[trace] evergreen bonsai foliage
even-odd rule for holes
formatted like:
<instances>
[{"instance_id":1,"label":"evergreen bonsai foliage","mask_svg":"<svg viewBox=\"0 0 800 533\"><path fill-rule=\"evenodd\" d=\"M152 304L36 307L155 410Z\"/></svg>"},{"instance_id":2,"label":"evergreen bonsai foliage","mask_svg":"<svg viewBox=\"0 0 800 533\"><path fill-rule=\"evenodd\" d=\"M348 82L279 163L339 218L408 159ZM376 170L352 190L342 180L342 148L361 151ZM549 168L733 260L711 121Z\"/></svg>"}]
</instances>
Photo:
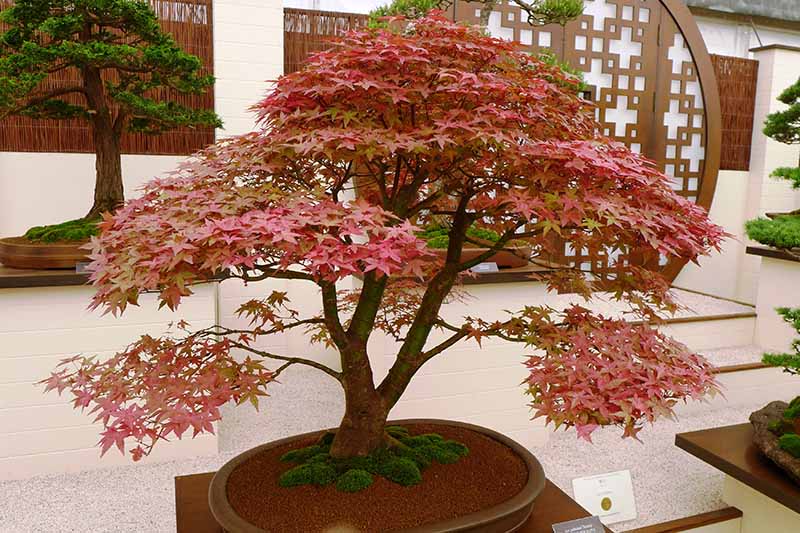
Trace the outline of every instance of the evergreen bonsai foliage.
<instances>
[{"instance_id":1,"label":"evergreen bonsai foliage","mask_svg":"<svg viewBox=\"0 0 800 533\"><path fill-rule=\"evenodd\" d=\"M765 245L787 250L800 247L800 210L771 218L762 217L746 222L746 232L750 238ZM767 117L763 131L767 136L786 144L800 144L800 78L796 83L782 92L777 99L788 106L785 110L773 113ZM800 168L782 167L774 170L771 176L789 181L794 189L800 189Z\"/></svg>"},{"instance_id":2,"label":"evergreen bonsai foliage","mask_svg":"<svg viewBox=\"0 0 800 533\"><path fill-rule=\"evenodd\" d=\"M779 436L779 446L795 457L800 458L800 397L796 397L790 404L788 408L784 411L782 420L771 423L770 430ZM792 342L793 353L778 354L772 353L764 354L762 361L769 366L778 367L783 367L785 372L792 374L800 374L800 337ZM800 308L778 308L777 311L783 318L790 325L800 334Z\"/></svg>"},{"instance_id":3,"label":"evergreen bonsai foliage","mask_svg":"<svg viewBox=\"0 0 800 533\"><path fill-rule=\"evenodd\" d=\"M337 489L346 492L357 492L370 486L376 474L402 486L415 485L422 481L422 472L435 462L442 464L452 464L468 454L468 447L458 442L445 439L437 434L410 435L406 428L398 426L389 426L385 428L386 444L365 456L338 458L331 456L330 451L335 434L326 434L314 445L288 452L281 457L281 461L298 465L284 472L279 480L280 486L289 487L303 485L314 485L323 486L335 483Z\"/></svg>"},{"instance_id":4,"label":"evergreen bonsai foliage","mask_svg":"<svg viewBox=\"0 0 800 533\"><path fill-rule=\"evenodd\" d=\"M91 125L96 158L96 180L93 205L85 218L92 219L104 212L112 212L124 202L119 139L124 131L156 134L182 126L221 126L221 121L213 111L191 109L176 102L155 100L151 95L158 90L167 89L176 94L200 94L213 85L213 77L201 74L201 59L182 51L172 37L161 30L155 14L147 2L140 0L15 0L14 4L0 13L0 20L10 27L0 37L0 118L14 114L41 119L84 119ZM73 81L55 84L53 76L74 73Z\"/></svg>"},{"instance_id":5,"label":"evergreen bonsai foliage","mask_svg":"<svg viewBox=\"0 0 800 533\"><path fill-rule=\"evenodd\" d=\"M786 372L793 374L800 374L800 337L791 342L794 353L779 354L771 353L765 354L762 359L765 364L776 367L783 367ZM790 325L800 334L800 308L791 309L786 307L775 310L782 316L784 321Z\"/></svg>"},{"instance_id":6,"label":"evergreen bonsai foliage","mask_svg":"<svg viewBox=\"0 0 800 533\"><path fill-rule=\"evenodd\" d=\"M422 231L418 235L426 241L428 247L436 249L447 249L449 244L449 236L450 228L446 226L435 224L429 225ZM468 247L485 247L498 241L502 237L498 233L492 230L484 228L479 228L474 225L467 228L465 240Z\"/></svg>"},{"instance_id":7,"label":"evergreen bonsai foliage","mask_svg":"<svg viewBox=\"0 0 800 533\"><path fill-rule=\"evenodd\" d=\"M725 235L700 207L672 192L668 179L648 159L601 135L591 106L568 88L571 80L559 70L474 27L455 24L433 14L400 29L368 29L347 33L333 49L314 55L303 70L282 76L257 108L260 130L218 142L182 165L177 174L150 182L139 197L100 222L100 235L93 240L92 280L97 290L91 307L122 314L146 291L156 292L161 303L175 310L195 285L220 275L248 281L287 279L319 289L320 311L295 310L287 293L273 291L243 304L239 311L251 324L242 330L217 325L197 330L182 322L175 332L159 337L146 336L110 358L70 357L45 382L46 388L71 392L76 407L88 407L105 426L99 443L104 452L114 445L138 459L162 439L211 431L224 402L256 403L288 367L306 364L341 384L346 408L341 424L319 448L293 455L301 470L284 483L314 478L316 483L335 483L351 488L365 482L365 474L336 470L337 461L351 461L352 468L405 483L416 481L423 452L393 459L390 466L371 465L369 457L416 447L386 427L389 414L421 367L456 344L495 338L518 344L526 359L520 370L535 415L588 439L599 426L619 426L624 436L635 437L644 424L669 415L677 402L714 394L718 389L709 363L652 326L657 312L676 309L662 275L622 260L603 280L572 268L554 269L547 280L550 290L568 291L589 300L597 289L631 306L633 321L602 316L579 304L559 311L537 300L501 316L446 319L441 307L455 294L468 270L515 241L525 241L534 263L557 252L555 233L576 249L619 251L693 260L719 246ZM334 367L310 358L268 350L270 335L297 328L307 330L311 341L325 343L340 356ZM468 260L461 258L471 226L496 232L500 237L486 252ZM371 338L396 342L393 363L385 375L374 375L370 357ZM417 233L433 221L448 228L447 252L437 259ZM344 289L336 283L355 274L362 280L355 288ZM439 462L455 459L454 455L430 449L430 457Z\"/></svg>"},{"instance_id":8,"label":"evergreen bonsai foliage","mask_svg":"<svg viewBox=\"0 0 800 533\"><path fill-rule=\"evenodd\" d=\"M793 456L800 459L800 396L791 401L787 409L783 413L781 420L776 420L770 423L769 428L778 438L779 447Z\"/></svg>"}]
</instances>

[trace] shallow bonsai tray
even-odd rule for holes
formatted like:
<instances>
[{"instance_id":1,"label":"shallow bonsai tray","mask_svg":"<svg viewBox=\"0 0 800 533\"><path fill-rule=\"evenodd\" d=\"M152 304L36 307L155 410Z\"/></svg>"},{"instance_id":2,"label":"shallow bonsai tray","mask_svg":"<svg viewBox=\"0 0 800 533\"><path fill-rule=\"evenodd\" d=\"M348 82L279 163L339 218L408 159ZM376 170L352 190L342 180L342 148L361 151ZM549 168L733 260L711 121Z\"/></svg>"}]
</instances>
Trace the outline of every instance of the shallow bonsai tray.
<instances>
[{"instance_id":1,"label":"shallow bonsai tray","mask_svg":"<svg viewBox=\"0 0 800 533\"><path fill-rule=\"evenodd\" d=\"M211 513L208 503L208 488L214 472L175 477L175 484L177 533L223 533L222 529L216 522ZM519 529L517 533L550 533L552 524L590 516L583 508L551 482L547 481L544 489L537 499L530 519ZM610 529L606 528L607 533L613 533Z\"/></svg>"}]
</instances>

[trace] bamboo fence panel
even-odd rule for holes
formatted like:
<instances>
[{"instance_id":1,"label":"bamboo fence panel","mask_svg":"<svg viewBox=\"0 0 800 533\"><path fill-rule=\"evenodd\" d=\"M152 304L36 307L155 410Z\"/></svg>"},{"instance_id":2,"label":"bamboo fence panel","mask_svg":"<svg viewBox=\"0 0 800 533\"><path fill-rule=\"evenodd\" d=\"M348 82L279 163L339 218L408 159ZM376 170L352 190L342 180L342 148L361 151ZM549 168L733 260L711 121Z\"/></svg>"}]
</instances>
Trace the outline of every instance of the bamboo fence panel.
<instances>
[{"instance_id":1,"label":"bamboo fence panel","mask_svg":"<svg viewBox=\"0 0 800 533\"><path fill-rule=\"evenodd\" d=\"M344 34L348 30L366 26L369 16L361 14L346 13L284 8L284 73L290 73L299 70L309 55L330 48L330 38Z\"/></svg>"},{"instance_id":2,"label":"bamboo fence panel","mask_svg":"<svg viewBox=\"0 0 800 533\"><path fill-rule=\"evenodd\" d=\"M758 62L754 60L711 54L719 89L722 124L721 170L749 170L754 120L755 97L758 78Z\"/></svg>"},{"instance_id":3,"label":"bamboo fence panel","mask_svg":"<svg viewBox=\"0 0 800 533\"><path fill-rule=\"evenodd\" d=\"M90 124L83 120L46 120L23 117L10 117L0 121L0 151L29 152L63 152L94 153ZM171 34L182 49L199 57L202 61L204 74L213 74L212 0L148 0L157 14L162 28ZM177 155L190 154L215 141L214 128L206 127L181 128L158 135L125 133L121 139L122 152L128 154ZM181 95L169 90L154 91L151 95L160 100L172 100L197 109L214 109L214 92L212 86L204 94L192 95ZM77 79L77 72L66 70L50 76L46 82L46 87L60 87ZM0 11L13 4L13 0L0 0ZM81 96L71 96L64 98L77 103L83 103ZM7 28L0 24L0 33Z\"/></svg>"}]
</instances>

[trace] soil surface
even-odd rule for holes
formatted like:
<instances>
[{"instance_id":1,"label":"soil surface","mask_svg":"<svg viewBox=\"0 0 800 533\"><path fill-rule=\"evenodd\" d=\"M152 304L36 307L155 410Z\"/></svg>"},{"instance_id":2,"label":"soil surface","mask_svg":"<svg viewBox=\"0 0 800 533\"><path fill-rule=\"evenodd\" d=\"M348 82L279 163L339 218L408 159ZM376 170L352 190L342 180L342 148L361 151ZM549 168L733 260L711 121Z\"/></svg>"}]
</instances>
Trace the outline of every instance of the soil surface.
<instances>
[{"instance_id":1,"label":"soil surface","mask_svg":"<svg viewBox=\"0 0 800 533\"><path fill-rule=\"evenodd\" d=\"M280 533L355 533L388 533L454 518L496 505L509 499L521 491L529 478L526 463L508 447L484 435L462 428L421 424L407 426L411 434L437 433L448 439L456 440L468 446L470 453L457 463L448 465L433 464L422 472L422 482L416 486L404 487L374 475L374 484L359 493L341 493L332 485L324 487L306 486L283 488L278 485L279 476L294 465L280 462L279 457L289 450L314 444L314 438L274 448L247 460L232 472L228 481L228 499L237 513L251 523L269 532Z\"/></svg>"}]
</instances>

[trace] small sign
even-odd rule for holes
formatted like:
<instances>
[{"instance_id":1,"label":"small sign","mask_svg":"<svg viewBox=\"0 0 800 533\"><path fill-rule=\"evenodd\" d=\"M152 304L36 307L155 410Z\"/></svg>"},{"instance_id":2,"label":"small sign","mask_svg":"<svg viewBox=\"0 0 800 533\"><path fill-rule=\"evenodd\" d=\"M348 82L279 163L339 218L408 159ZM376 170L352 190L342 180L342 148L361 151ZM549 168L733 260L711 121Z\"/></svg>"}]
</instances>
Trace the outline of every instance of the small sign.
<instances>
[{"instance_id":1,"label":"small sign","mask_svg":"<svg viewBox=\"0 0 800 533\"><path fill-rule=\"evenodd\" d=\"M495 262L485 262L477 265L471 268L470 270L475 273L484 273L499 272L499 268Z\"/></svg>"},{"instance_id":2,"label":"small sign","mask_svg":"<svg viewBox=\"0 0 800 533\"><path fill-rule=\"evenodd\" d=\"M86 273L88 272L87 267L89 266L90 262L78 262L77 264L76 262L75 272L80 274L81 273Z\"/></svg>"},{"instance_id":3,"label":"small sign","mask_svg":"<svg viewBox=\"0 0 800 533\"><path fill-rule=\"evenodd\" d=\"M572 480L574 499L589 512L599 517L603 524L608 525L635 519L637 515L631 477L629 469L605 474L578 478Z\"/></svg>"},{"instance_id":4,"label":"small sign","mask_svg":"<svg viewBox=\"0 0 800 533\"><path fill-rule=\"evenodd\" d=\"M603 524L597 516L590 517L584 518L553 524L552 527L553 533L604 533L605 531Z\"/></svg>"}]
</instances>

